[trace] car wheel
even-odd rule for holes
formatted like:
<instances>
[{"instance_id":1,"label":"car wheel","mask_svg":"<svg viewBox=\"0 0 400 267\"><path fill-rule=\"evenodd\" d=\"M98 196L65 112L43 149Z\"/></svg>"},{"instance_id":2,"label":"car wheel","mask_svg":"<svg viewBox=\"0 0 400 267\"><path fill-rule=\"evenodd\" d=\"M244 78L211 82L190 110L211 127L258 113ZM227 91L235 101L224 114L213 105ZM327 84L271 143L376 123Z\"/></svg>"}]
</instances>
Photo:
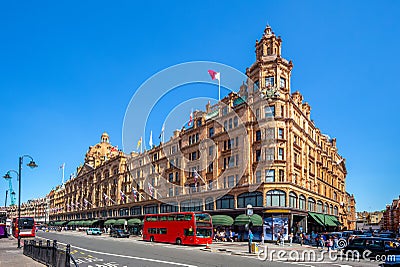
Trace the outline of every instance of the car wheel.
<instances>
[{"instance_id":1,"label":"car wheel","mask_svg":"<svg viewBox=\"0 0 400 267\"><path fill-rule=\"evenodd\" d=\"M150 242L154 242L154 237L152 235L150 238Z\"/></svg>"},{"instance_id":2,"label":"car wheel","mask_svg":"<svg viewBox=\"0 0 400 267\"><path fill-rule=\"evenodd\" d=\"M179 238L176 239L176 244L178 245L182 245L182 240Z\"/></svg>"}]
</instances>

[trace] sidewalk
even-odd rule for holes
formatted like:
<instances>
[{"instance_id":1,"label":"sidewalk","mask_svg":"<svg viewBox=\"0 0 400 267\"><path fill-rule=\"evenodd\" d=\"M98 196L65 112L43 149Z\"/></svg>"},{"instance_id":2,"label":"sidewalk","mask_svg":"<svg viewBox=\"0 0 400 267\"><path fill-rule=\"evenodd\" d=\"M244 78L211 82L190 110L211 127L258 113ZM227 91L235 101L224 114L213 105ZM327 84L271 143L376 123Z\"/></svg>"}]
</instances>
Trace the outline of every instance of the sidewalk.
<instances>
[{"instance_id":1,"label":"sidewalk","mask_svg":"<svg viewBox=\"0 0 400 267\"><path fill-rule=\"evenodd\" d=\"M6 266L19 267L41 267L46 266L40 263L35 261L29 257L23 255L23 248L19 249L17 247L17 240L12 237L6 238L0 238L0 267ZM22 240L21 244L23 246L23 238Z\"/></svg>"},{"instance_id":2,"label":"sidewalk","mask_svg":"<svg viewBox=\"0 0 400 267\"><path fill-rule=\"evenodd\" d=\"M210 245L210 249L202 248L201 250L205 251L216 252L229 253L234 255L257 256L257 254L250 254L248 251L248 242L214 242ZM265 243L265 246L270 250L298 250L300 251L308 249L317 249L310 245L305 245L301 246L301 244L293 243L291 247L288 243L283 246L277 245L274 243ZM255 242L253 243L259 244L259 242ZM263 249L260 246L259 249Z\"/></svg>"}]
</instances>

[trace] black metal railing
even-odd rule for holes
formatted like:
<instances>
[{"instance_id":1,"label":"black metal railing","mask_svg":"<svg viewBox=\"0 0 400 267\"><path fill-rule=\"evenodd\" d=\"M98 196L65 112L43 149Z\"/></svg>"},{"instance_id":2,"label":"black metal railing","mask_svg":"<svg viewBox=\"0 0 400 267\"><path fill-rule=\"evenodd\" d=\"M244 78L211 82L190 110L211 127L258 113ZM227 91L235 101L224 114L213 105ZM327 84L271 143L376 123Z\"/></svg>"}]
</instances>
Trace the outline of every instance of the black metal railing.
<instances>
[{"instance_id":1,"label":"black metal railing","mask_svg":"<svg viewBox=\"0 0 400 267\"><path fill-rule=\"evenodd\" d=\"M72 266L79 267L70 252L70 246L68 243L65 249L59 248L56 240L51 241L47 239L44 245L42 241L30 240L24 240L23 254L35 260L48 266L57 267L64 267L62 266L68 267Z\"/></svg>"}]
</instances>

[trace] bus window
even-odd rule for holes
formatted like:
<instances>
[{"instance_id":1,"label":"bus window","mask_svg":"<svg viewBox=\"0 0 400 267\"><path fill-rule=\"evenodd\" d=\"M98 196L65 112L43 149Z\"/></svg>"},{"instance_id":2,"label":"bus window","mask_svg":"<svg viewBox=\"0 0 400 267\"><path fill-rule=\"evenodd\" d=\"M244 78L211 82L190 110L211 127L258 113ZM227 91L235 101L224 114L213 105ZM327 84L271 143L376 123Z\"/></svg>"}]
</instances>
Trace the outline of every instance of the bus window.
<instances>
[{"instance_id":1,"label":"bus window","mask_svg":"<svg viewBox=\"0 0 400 267\"><path fill-rule=\"evenodd\" d=\"M167 229L165 228L160 228L159 230L159 234L167 234Z\"/></svg>"},{"instance_id":2,"label":"bus window","mask_svg":"<svg viewBox=\"0 0 400 267\"><path fill-rule=\"evenodd\" d=\"M157 228L148 228L148 233L151 234L157 234Z\"/></svg>"},{"instance_id":3,"label":"bus window","mask_svg":"<svg viewBox=\"0 0 400 267\"><path fill-rule=\"evenodd\" d=\"M192 228L188 228L190 229L184 229L184 235L187 236L194 236L194 232Z\"/></svg>"},{"instance_id":4,"label":"bus window","mask_svg":"<svg viewBox=\"0 0 400 267\"><path fill-rule=\"evenodd\" d=\"M211 220L211 218L209 214L195 214L196 222L210 222Z\"/></svg>"},{"instance_id":5,"label":"bus window","mask_svg":"<svg viewBox=\"0 0 400 267\"><path fill-rule=\"evenodd\" d=\"M146 219L146 221L157 221L157 216L148 216Z\"/></svg>"},{"instance_id":6,"label":"bus window","mask_svg":"<svg viewBox=\"0 0 400 267\"><path fill-rule=\"evenodd\" d=\"M177 221L181 221L184 220L185 216L186 215L181 214L177 214L179 215L176 215L176 219Z\"/></svg>"},{"instance_id":7,"label":"bus window","mask_svg":"<svg viewBox=\"0 0 400 267\"><path fill-rule=\"evenodd\" d=\"M187 221L193 220L192 219L192 214L185 214L184 216L184 220Z\"/></svg>"},{"instance_id":8,"label":"bus window","mask_svg":"<svg viewBox=\"0 0 400 267\"><path fill-rule=\"evenodd\" d=\"M167 216L160 216L159 220L162 221L166 221L167 220Z\"/></svg>"},{"instance_id":9,"label":"bus window","mask_svg":"<svg viewBox=\"0 0 400 267\"><path fill-rule=\"evenodd\" d=\"M167 219L169 221L174 221L175 220L175 216L173 215L169 215Z\"/></svg>"},{"instance_id":10,"label":"bus window","mask_svg":"<svg viewBox=\"0 0 400 267\"><path fill-rule=\"evenodd\" d=\"M207 238L211 237L211 233L212 233L211 229L197 228L196 231L196 236L199 237L203 238Z\"/></svg>"}]
</instances>

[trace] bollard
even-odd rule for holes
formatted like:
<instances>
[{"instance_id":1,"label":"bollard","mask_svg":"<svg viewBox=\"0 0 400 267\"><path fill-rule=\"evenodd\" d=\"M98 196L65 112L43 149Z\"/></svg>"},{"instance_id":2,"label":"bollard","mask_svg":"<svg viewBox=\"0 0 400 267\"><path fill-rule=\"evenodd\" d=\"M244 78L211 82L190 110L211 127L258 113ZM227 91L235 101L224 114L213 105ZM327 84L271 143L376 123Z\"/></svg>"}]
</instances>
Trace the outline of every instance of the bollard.
<instances>
[{"instance_id":1,"label":"bollard","mask_svg":"<svg viewBox=\"0 0 400 267\"><path fill-rule=\"evenodd\" d=\"M70 267L70 244L67 244L66 251L66 262L65 266L67 267Z\"/></svg>"},{"instance_id":2,"label":"bollard","mask_svg":"<svg viewBox=\"0 0 400 267\"><path fill-rule=\"evenodd\" d=\"M57 266L57 256L56 258L57 252L57 240L53 240L53 252L52 261L53 265L51 266Z\"/></svg>"}]
</instances>

